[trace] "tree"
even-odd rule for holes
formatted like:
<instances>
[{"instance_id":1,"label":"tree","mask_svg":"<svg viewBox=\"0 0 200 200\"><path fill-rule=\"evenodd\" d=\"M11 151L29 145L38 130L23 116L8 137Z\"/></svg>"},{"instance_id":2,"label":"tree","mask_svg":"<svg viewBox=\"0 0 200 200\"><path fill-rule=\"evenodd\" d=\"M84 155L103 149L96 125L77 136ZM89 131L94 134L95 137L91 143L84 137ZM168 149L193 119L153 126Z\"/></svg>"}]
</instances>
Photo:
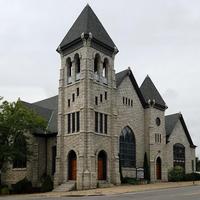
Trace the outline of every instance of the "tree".
<instances>
[{"instance_id":1,"label":"tree","mask_svg":"<svg viewBox=\"0 0 200 200\"><path fill-rule=\"evenodd\" d=\"M144 171L144 179L146 180L150 180L150 170L147 157L147 153L145 151L144 157L144 161L143 165Z\"/></svg>"},{"instance_id":2,"label":"tree","mask_svg":"<svg viewBox=\"0 0 200 200\"><path fill-rule=\"evenodd\" d=\"M21 101L13 102L3 101L2 103L2 98L0 98L0 185L1 183L1 172L3 167L5 163L15 160L19 159L23 160L26 156L31 154L31 153L28 147L28 133L32 134L37 130L45 130L46 125L46 121L29 108L25 107ZM25 144L22 146L21 144L22 140Z\"/></svg>"}]
</instances>

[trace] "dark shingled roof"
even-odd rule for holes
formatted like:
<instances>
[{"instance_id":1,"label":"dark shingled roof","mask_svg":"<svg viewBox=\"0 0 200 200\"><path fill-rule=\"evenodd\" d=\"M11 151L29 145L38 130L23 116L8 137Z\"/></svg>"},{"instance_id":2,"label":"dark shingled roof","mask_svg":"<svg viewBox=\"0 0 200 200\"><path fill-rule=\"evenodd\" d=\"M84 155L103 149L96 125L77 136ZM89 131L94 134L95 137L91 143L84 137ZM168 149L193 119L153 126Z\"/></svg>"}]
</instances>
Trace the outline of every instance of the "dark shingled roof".
<instances>
[{"instance_id":1,"label":"dark shingled roof","mask_svg":"<svg viewBox=\"0 0 200 200\"><path fill-rule=\"evenodd\" d=\"M47 108L53 110L57 109L58 105L58 95L52 97L36 102L32 104L37 105L41 107Z\"/></svg>"},{"instance_id":2,"label":"dark shingled roof","mask_svg":"<svg viewBox=\"0 0 200 200\"><path fill-rule=\"evenodd\" d=\"M178 121L180 120L181 123L185 132L187 138L190 145L190 147L195 148L196 146L194 145L188 130L183 117L181 113L177 113L173 114L165 116L165 124L166 134L167 142L169 142L168 140L173 131L173 130L175 127Z\"/></svg>"},{"instance_id":3,"label":"dark shingled roof","mask_svg":"<svg viewBox=\"0 0 200 200\"><path fill-rule=\"evenodd\" d=\"M150 101L155 100L155 106L164 110L167 108L166 105L166 104L160 94L152 81L148 75L143 82L140 88L141 92L144 97L147 104L149 99L152 100Z\"/></svg>"},{"instance_id":4,"label":"dark shingled roof","mask_svg":"<svg viewBox=\"0 0 200 200\"><path fill-rule=\"evenodd\" d=\"M99 20L89 5L87 5L83 10L70 29L64 38L59 46L61 49L71 45L73 42L78 40L81 39L81 34L83 33L89 35L87 34L92 33L92 37L99 42L114 49L115 45L114 43Z\"/></svg>"},{"instance_id":5,"label":"dark shingled roof","mask_svg":"<svg viewBox=\"0 0 200 200\"><path fill-rule=\"evenodd\" d=\"M32 104L27 102L21 101L25 106L34 111L39 115L44 118L47 122L47 129L46 133L41 133L40 131L35 134L51 135L53 133L57 133L57 126L58 108L57 110L58 104L58 96L55 96L44 100L33 103Z\"/></svg>"}]
</instances>

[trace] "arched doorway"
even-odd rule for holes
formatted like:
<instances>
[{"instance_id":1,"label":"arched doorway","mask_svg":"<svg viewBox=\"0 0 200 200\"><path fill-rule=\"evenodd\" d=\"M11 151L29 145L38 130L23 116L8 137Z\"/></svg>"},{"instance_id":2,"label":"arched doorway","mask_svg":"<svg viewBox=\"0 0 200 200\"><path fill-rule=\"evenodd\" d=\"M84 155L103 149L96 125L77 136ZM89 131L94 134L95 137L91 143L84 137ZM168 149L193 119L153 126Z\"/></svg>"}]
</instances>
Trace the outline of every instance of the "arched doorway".
<instances>
[{"instance_id":1,"label":"arched doorway","mask_svg":"<svg viewBox=\"0 0 200 200\"><path fill-rule=\"evenodd\" d=\"M99 152L98 157L98 180L106 180L107 178L107 157L106 152L102 150L102 151Z\"/></svg>"},{"instance_id":2,"label":"arched doorway","mask_svg":"<svg viewBox=\"0 0 200 200\"><path fill-rule=\"evenodd\" d=\"M157 180L161 180L161 179L162 167L161 169L162 162L160 157L158 157L156 161L156 176Z\"/></svg>"},{"instance_id":3,"label":"arched doorway","mask_svg":"<svg viewBox=\"0 0 200 200\"><path fill-rule=\"evenodd\" d=\"M68 155L68 180L76 180L77 172L77 160L76 153L72 150L71 150Z\"/></svg>"}]
</instances>

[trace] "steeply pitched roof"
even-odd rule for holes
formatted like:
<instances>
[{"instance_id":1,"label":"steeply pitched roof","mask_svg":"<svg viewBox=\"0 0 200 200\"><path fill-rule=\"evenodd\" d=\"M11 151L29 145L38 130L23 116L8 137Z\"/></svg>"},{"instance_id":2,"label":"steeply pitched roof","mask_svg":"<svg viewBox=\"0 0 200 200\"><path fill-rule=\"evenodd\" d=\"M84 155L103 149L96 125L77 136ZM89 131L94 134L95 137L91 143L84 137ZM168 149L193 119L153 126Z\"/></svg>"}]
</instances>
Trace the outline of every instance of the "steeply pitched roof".
<instances>
[{"instance_id":1,"label":"steeply pitched roof","mask_svg":"<svg viewBox=\"0 0 200 200\"><path fill-rule=\"evenodd\" d=\"M57 109L58 105L58 95L52 97L36 102L32 104L37 105L38 105L38 106L53 110Z\"/></svg>"},{"instance_id":2,"label":"steeply pitched roof","mask_svg":"<svg viewBox=\"0 0 200 200\"><path fill-rule=\"evenodd\" d=\"M194 145L188 130L183 117L181 113L177 113L173 114L165 116L165 122L166 136L167 142L169 138L173 131L173 130L175 127L178 121L180 120L181 123L185 132L187 138L190 145L190 147L195 148L196 146Z\"/></svg>"},{"instance_id":3,"label":"steeply pitched roof","mask_svg":"<svg viewBox=\"0 0 200 200\"><path fill-rule=\"evenodd\" d=\"M33 103L32 104L27 102L21 101L26 107L34 111L39 115L44 118L47 122L47 126L46 129L47 129L46 133L41 133L40 131L35 134L51 135L53 133L57 133L57 124L58 108L57 110L58 104L58 96L55 96L44 100Z\"/></svg>"},{"instance_id":4,"label":"steeply pitched roof","mask_svg":"<svg viewBox=\"0 0 200 200\"><path fill-rule=\"evenodd\" d=\"M99 20L89 5L86 5L86 6L83 10L70 29L64 38L59 46L62 49L66 48L76 41L81 39L81 34L83 33L87 35L89 35L89 33L92 33L92 38L93 42L95 40L113 49L114 49L115 45L114 43Z\"/></svg>"},{"instance_id":5,"label":"steeply pitched roof","mask_svg":"<svg viewBox=\"0 0 200 200\"><path fill-rule=\"evenodd\" d=\"M167 139L169 137L173 130L180 117L180 113L177 113L173 114L165 116L165 125Z\"/></svg>"},{"instance_id":6,"label":"steeply pitched roof","mask_svg":"<svg viewBox=\"0 0 200 200\"><path fill-rule=\"evenodd\" d=\"M148 75L143 82L140 88L141 92L144 97L147 104L150 98L151 101L155 100L155 107L165 110L167 108L166 105L166 104L160 94L152 81Z\"/></svg>"},{"instance_id":7,"label":"steeply pitched roof","mask_svg":"<svg viewBox=\"0 0 200 200\"><path fill-rule=\"evenodd\" d=\"M125 70L124 70L116 74L116 86L119 87L122 82L124 79L124 78L128 76L129 77L136 92L138 96L143 107L145 108L146 105L145 100L136 81L130 68Z\"/></svg>"}]
</instances>

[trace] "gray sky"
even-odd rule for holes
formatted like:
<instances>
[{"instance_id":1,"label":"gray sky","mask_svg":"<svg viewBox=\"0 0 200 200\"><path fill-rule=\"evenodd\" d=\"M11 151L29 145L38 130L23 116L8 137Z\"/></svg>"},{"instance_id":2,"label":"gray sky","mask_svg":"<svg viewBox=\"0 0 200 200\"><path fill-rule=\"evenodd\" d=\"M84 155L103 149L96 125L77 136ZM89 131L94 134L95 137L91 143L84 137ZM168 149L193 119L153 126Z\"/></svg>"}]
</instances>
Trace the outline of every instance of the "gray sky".
<instances>
[{"instance_id":1,"label":"gray sky","mask_svg":"<svg viewBox=\"0 0 200 200\"><path fill-rule=\"evenodd\" d=\"M200 70L200 0L126 0L122 1L110 0L103 0L99 1L91 0L16 0L0 0L0 91L0 95L9 100L15 100L19 97L25 101L32 102L58 94L58 78L60 63L60 59L58 54L55 50L73 23L88 2L108 32L120 51L116 57L115 64L115 68L117 72L130 66L139 85L140 85L148 73L163 97L168 106L167 114L181 111L184 117L189 130L195 144L200 146L200 93L200 80L199 76ZM197 148L197 155L200 156L200 148Z\"/></svg>"}]
</instances>

